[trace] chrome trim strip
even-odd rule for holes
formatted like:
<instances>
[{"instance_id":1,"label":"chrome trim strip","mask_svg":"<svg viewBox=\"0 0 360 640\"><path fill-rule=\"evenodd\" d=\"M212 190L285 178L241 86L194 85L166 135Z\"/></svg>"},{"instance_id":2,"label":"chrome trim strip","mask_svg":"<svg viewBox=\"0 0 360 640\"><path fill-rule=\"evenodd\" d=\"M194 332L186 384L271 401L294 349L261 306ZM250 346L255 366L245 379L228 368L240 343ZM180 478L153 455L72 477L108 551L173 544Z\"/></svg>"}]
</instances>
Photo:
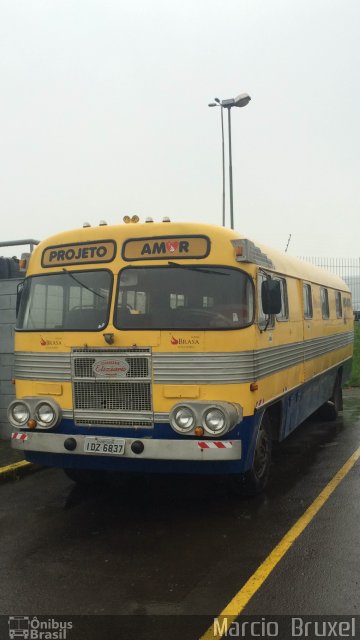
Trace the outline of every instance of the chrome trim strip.
<instances>
[{"instance_id":1,"label":"chrome trim strip","mask_svg":"<svg viewBox=\"0 0 360 640\"><path fill-rule=\"evenodd\" d=\"M249 382L260 379L347 346L353 341L353 330L338 334L310 339L303 342L290 343L251 351L206 353L153 353L153 381L157 384L236 384ZM15 354L15 379L54 381L71 381L71 353L34 353L20 352ZM96 349L87 351L87 355L101 351ZM140 351L135 355L141 355Z\"/></svg>"},{"instance_id":2,"label":"chrome trim strip","mask_svg":"<svg viewBox=\"0 0 360 640\"><path fill-rule=\"evenodd\" d=\"M249 382L260 379L342 348L350 344L353 340L353 331L311 339L301 342L291 343L250 351L222 353L153 353L154 382L161 384L236 384Z\"/></svg>"},{"instance_id":3,"label":"chrome trim strip","mask_svg":"<svg viewBox=\"0 0 360 640\"><path fill-rule=\"evenodd\" d=\"M165 423L169 424L169 413L163 412L157 412L159 413L154 413L154 422L159 423Z\"/></svg>"},{"instance_id":4,"label":"chrome trim strip","mask_svg":"<svg viewBox=\"0 0 360 640\"><path fill-rule=\"evenodd\" d=\"M14 377L17 379L22 379L54 381L71 381L71 374L70 353L62 353L24 352L16 352L15 357Z\"/></svg>"},{"instance_id":5,"label":"chrome trim strip","mask_svg":"<svg viewBox=\"0 0 360 640\"><path fill-rule=\"evenodd\" d=\"M331 335L312 339L301 342L264 349L254 352L254 380L263 378L283 370L332 352L351 344L353 337L353 332Z\"/></svg>"},{"instance_id":6,"label":"chrome trim strip","mask_svg":"<svg viewBox=\"0 0 360 640\"><path fill-rule=\"evenodd\" d=\"M254 351L243 352L215 353L153 353L153 368L154 382L162 384L179 384L183 383L192 384L214 384L244 382L252 378L253 372L253 363Z\"/></svg>"}]
</instances>

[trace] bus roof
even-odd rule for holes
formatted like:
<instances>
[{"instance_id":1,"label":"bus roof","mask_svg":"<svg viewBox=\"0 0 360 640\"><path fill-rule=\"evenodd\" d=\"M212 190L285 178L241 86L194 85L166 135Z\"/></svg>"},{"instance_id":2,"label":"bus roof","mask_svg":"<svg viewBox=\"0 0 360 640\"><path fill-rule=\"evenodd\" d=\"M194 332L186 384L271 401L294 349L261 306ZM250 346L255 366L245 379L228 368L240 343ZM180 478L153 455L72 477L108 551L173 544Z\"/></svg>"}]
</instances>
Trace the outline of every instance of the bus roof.
<instances>
[{"instance_id":1,"label":"bus roof","mask_svg":"<svg viewBox=\"0 0 360 640\"><path fill-rule=\"evenodd\" d=\"M140 240L145 241L164 240L176 246L182 238L197 238L202 237L209 238L210 244L208 253L195 256L193 261L200 259L209 264L216 264L241 265L241 259L236 260L235 251L233 243L249 240L264 256L268 264L250 260L242 260L249 263L254 262L272 271L348 292L349 288L340 277L328 271L319 268L305 261L275 250L241 235L236 230L205 224L177 222L136 223L113 225L88 226L77 229L65 231L50 237L40 243L33 252L29 266L28 275L46 271L52 266L57 270L63 267L79 269L79 262L56 262L52 265L44 262L45 251L48 255L51 249L86 245L110 242L114 247L114 253L110 260L104 260L103 267L109 266L109 262L114 262L118 268L124 265L124 259L126 264L143 264L143 260L150 265L149 259L158 264L167 264L169 260L176 260L182 256L166 252L150 257L145 254L137 257L127 259L123 252L123 247L132 241ZM91 266L91 261L81 261L82 266L87 267Z\"/></svg>"}]
</instances>

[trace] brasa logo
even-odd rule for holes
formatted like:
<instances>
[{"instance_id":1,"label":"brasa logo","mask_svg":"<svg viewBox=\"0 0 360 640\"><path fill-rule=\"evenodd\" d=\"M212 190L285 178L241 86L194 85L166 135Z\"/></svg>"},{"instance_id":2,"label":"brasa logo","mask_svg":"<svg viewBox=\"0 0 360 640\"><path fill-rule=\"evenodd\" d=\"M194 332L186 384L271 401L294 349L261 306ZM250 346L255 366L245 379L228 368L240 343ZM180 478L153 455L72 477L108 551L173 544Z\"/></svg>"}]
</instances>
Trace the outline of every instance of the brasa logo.
<instances>
[{"instance_id":1,"label":"brasa logo","mask_svg":"<svg viewBox=\"0 0 360 640\"><path fill-rule=\"evenodd\" d=\"M178 337L178 338L171 334L170 339L170 343L175 346L177 345L180 346L187 346L189 347L200 344L200 338L198 335L194 335L189 337Z\"/></svg>"},{"instance_id":2,"label":"brasa logo","mask_svg":"<svg viewBox=\"0 0 360 640\"><path fill-rule=\"evenodd\" d=\"M56 337L55 339L45 339L41 334L40 336L40 343L42 346L53 347L57 347L62 345L62 342L61 338Z\"/></svg>"},{"instance_id":3,"label":"brasa logo","mask_svg":"<svg viewBox=\"0 0 360 640\"><path fill-rule=\"evenodd\" d=\"M128 362L124 359L118 358L114 358L110 359L103 359L95 361L92 368L94 373L95 377L104 377L121 378L125 377L129 370L129 366Z\"/></svg>"}]
</instances>

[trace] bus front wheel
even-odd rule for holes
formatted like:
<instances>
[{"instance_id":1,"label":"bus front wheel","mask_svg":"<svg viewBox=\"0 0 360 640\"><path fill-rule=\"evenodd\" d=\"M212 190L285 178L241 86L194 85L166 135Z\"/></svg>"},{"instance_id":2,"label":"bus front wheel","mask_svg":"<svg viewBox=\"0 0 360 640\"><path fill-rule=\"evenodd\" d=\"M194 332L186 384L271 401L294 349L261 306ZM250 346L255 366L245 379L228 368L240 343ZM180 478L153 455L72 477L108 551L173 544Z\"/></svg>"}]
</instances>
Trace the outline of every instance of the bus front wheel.
<instances>
[{"instance_id":1,"label":"bus front wheel","mask_svg":"<svg viewBox=\"0 0 360 640\"><path fill-rule=\"evenodd\" d=\"M257 435L253 461L251 469L236 479L237 490L244 496L251 496L259 494L265 487L268 481L270 471L272 444L270 432L270 422L268 416L265 414L262 419Z\"/></svg>"}]
</instances>

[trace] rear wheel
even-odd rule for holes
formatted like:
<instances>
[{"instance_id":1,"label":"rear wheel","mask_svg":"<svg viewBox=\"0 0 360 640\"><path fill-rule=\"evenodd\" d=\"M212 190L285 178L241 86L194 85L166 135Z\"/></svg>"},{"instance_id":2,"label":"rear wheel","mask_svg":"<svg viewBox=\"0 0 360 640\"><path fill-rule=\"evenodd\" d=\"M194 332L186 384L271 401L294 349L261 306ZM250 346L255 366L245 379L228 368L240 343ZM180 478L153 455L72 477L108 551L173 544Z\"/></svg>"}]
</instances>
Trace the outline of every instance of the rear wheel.
<instances>
[{"instance_id":1,"label":"rear wheel","mask_svg":"<svg viewBox=\"0 0 360 640\"><path fill-rule=\"evenodd\" d=\"M341 379L338 374L335 384L333 394L330 400L323 404L320 408L318 414L320 418L325 421L335 421L338 417L339 412L342 410L343 406L342 394Z\"/></svg>"}]
</instances>

